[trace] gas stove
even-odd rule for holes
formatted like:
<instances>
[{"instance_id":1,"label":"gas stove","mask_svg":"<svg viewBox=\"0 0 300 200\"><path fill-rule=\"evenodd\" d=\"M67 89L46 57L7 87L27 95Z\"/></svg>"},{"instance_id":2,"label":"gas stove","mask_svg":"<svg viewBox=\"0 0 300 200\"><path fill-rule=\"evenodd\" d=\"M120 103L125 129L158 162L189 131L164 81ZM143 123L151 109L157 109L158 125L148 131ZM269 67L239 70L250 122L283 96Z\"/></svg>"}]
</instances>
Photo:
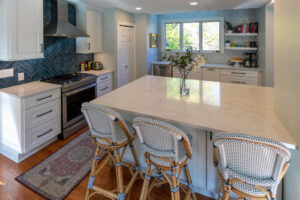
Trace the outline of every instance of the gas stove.
<instances>
[{"instance_id":1,"label":"gas stove","mask_svg":"<svg viewBox=\"0 0 300 200\"><path fill-rule=\"evenodd\" d=\"M55 84L62 85L62 89L63 93L65 91L71 90L75 88L79 87L82 85L88 84L92 82L95 82L97 78L97 76L91 74L72 72L74 73L71 73L60 75L53 77L41 80L43 82L51 83Z\"/></svg>"},{"instance_id":2,"label":"gas stove","mask_svg":"<svg viewBox=\"0 0 300 200\"><path fill-rule=\"evenodd\" d=\"M61 95L61 105L62 113L61 111L62 119L62 132L58 138L65 139L80 130L87 125L86 121L81 111L81 107L82 103L91 101L95 99L96 97L97 86L96 82L97 76L90 74L82 73L78 73L74 72L74 73L65 74L41 80L43 82L61 85L62 86Z\"/></svg>"}]
</instances>

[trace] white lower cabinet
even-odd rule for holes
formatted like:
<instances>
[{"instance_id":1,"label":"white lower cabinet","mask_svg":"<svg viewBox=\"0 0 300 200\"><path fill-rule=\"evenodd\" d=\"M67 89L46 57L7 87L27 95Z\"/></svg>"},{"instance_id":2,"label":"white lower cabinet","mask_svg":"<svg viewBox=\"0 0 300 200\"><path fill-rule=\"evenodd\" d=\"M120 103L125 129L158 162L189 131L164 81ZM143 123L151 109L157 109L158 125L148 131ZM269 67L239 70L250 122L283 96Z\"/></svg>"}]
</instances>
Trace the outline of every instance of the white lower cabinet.
<instances>
[{"instance_id":1,"label":"white lower cabinet","mask_svg":"<svg viewBox=\"0 0 300 200\"><path fill-rule=\"evenodd\" d=\"M220 69L212 68L203 68L202 71L202 80L209 81L215 81L219 82L220 80Z\"/></svg>"},{"instance_id":2,"label":"white lower cabinet","mask_svg":"<svg viewBox=\"0 0 300 200\"><path fill-rule=\"evenodd\" d=\"M108 93L113 90L112 85L112 73L106 73L108 74L100 75L97 79L97 97L99 97Z\"/></svg>"},{"instance_id":3,"label":"white lower cabinet","mask_svg":"<svg viewBox=\"0 0 300 200\"><path fill-rule=\"evenodd\" d=\"M61 132L61 91L59 87L51 90L41 92L33 95L34 96L18 96L2 92L0 94L1 100L0 111L1 150L0 148L2 154L17 162L19 162L31 155L42 148L49 143L57 139L57 135ZM21 88L17 91L24 91ZM34 87L29 89L34 90Z\"/></svg>"},{"instance_id":4,"label":"white lower cabinet","mask_svg":"<svg viewBox=\"0 0 300 200\"><path fill-rule=\"evenodd\" d=\"M190 71L187 78L190 79L197 80L201 80L202 78L202 76L201 69L197 69L197 70ZM181 75L178 69L177 68L173 68L173 77L177 78L181 78Z\"/></svg>"}]
</instances>

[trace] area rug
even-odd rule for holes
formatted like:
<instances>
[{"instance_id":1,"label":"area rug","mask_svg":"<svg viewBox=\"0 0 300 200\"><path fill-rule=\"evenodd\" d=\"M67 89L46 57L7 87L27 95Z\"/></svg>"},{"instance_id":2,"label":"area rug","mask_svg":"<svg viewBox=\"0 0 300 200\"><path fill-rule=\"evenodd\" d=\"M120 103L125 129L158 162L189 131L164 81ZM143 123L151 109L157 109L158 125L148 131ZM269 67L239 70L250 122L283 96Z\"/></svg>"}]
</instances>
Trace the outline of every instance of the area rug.
<instances>
[{"instance_id":1,"label":"area rug","mask_svg":"<svg viewBox=\"0 0 300 200\"><path fill-rule=\"evenodd\" d=\"M35 192L47 199L52 200L60 200L65 198L90 172L95 151L96 147L91 140L90 132L86 131L78 136L51 155L29 170L16 178L16 180ZM104 158L104 154L100 157Z\"/></svg>"}]
</instances>

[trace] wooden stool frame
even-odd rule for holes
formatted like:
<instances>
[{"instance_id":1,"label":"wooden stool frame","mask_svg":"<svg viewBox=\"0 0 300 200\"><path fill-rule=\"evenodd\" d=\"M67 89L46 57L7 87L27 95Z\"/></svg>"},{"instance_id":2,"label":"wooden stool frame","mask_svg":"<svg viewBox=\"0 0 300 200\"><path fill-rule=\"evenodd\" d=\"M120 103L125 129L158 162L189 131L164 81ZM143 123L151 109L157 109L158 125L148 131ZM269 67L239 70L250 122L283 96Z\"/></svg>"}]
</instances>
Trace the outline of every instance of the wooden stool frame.
<instances>
[{"instance_id":1,"label":"wooden stool frame","mask_svg":"<svg viewBox=\"0 0 300 200\"><path fill-rule=\"evenodd\" d=\"M138 158L135 149L133 145L134 137L130 135L121 120L119 120L116 117L115 120L121 128L128 139L118 144L113 142L106 138L98 138L96 136L92 136L92 142L98 146L96 150L88 185L88 188L86 193L85 200L89 199L96 194L99 194L111 199L123 200L129 197L130 190L139 174L143 179L143 173L139 170L140 166ZM117 188L109 191L94 185L96 178L99 173L108 162L110 159L115 166L117 181ZM123 179L122 166L126 166L129 170L132 176L132 177L127 186L124 186ZM134 165L130 163L124 162L122 160L126 150L128 146L129 146L133 156L135 163ZM99 161L100 156L104 151L106 154L105 158L100 162ZM104 141L109 144L107 145L97 142L97 139L105 140Z\"/></svg>"},{"instance_id":2,"label":"wooden stool frame","mask_svg":"<svg viewBox=\"0 0 300 200\"><path fill-rule=\"evenodd\" d=\"M264 197L260 196L256 196L250 195L232 186L232 184L236 182L245 183L244 181L236 178L230 179L226 181L221 174L218 168L217 168L218 174L221 180L221 191L223 196L222 200L229 200L230 195L231 191L238 195L240 200L242 200L246 198L256 200L267 200L274 199L276 198L275 194L272 193L267 191L263 186L255 185L256 188L262 191L265 195ZM213 149L213 157L215 168L218 164L218 151L216 146L214 144ZM282 180L288 169L290 164L288 162L284 164L282 172L280 176L280 180ZM286 152L286 150L282 148L280 148L274 145L268 144L264 144L265 145L271 146L272 148L276 148L280 150L281 151ZM245 141L249 142L248 140L235 138L225 138L227 139L243 141ZM258 142L252 141L250 142L258 144L263 144L262 142ZM223 138L219 138L214 141L216 141L221 139Z\"/></svg>"}]
</instances>

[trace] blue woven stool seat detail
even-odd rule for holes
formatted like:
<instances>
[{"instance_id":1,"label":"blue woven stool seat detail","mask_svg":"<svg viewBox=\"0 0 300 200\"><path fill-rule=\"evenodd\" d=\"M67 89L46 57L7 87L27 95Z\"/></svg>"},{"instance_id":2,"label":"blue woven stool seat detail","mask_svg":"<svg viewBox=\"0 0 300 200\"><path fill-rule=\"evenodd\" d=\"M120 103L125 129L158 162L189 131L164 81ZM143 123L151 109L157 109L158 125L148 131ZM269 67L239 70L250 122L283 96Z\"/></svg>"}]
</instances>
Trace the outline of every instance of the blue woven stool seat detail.
<instances>
[{"instance_id":1,"label":"blue woven stool seat detail","mask_svg":"<svg viewBox=\"0 0 300 200\"><path fill-rule=\"evenodd\" d=\"M94 159L99 161L100 160L100 156L95 156Z\"/></svg>"},{"instance_id":2,"label":"blue woven stool seat detail","mask_svg":"<svg viewBox=\"0 0 300 200\"><path fill-rule=\"evenodd\" d=\"M178 186L174 188L174 187L171 186L171 192L174 193L179 191L179 187Z\"/></svg>"},{"instance_id":3,"label":"blue woven stool seat detail","mask_svg":"<svg viewBox=\"0 0 300 200\"><path fill-rule=\"evenodd\" d=\"M194 191L194 186L191 182L189 185L188 183L188 187L193 193Z\"/></svg>"},{"instance_id":4,"label":"blue woven stool seat detail","mask_svg":"<svg viewBox=\"0 0 300 200\"><path fill-rule=\"evenodd\" d=\"M138 171L141 171L141 166L139 165L134 168Z\"/></svg>"},{"instance_id":5,"label":"blue woven stool seat detail","mask_svg":"<svg viewBox=\"0 0 300 200\"><path fill-rule=\"evenodd\" d=\"M115 161L115 166L117 167L121 166L121 162L117 163Z\"/></svg>"},{"instance_id":6,"label":"blue woven stool seat detail","mask_svg":"<svg viewBox=\"0 0 300 200\"><path fill-rule=\"evenodd\" d=\"M88 184L88 189L93 189L95 178L94 176L90 176Z\"/></svg>"},{"instance_id":7,"label":"blue woven stool seat detail","mask_svg":"<svg viewBox=\"0 0 300 200\"><path fill-rule=\"evenodd\" d=\"M172 177L174 174L177 179L179 175L178 174L178 173L171 172Z\"/></svg>"},{"instance_id":8,"label":"blue woven stool seat detail","mask_svg":"<svg viewBox=\"0 0 300 200\"><path fill-rule=\"evenodd\" d=\"M152 176L146 175L145 174L145 179L149 181L151 177Z\"/></svg>"},{"instance_id":9,"label":"blue woven stool seat detail","mask_svg":"<svg viewBox=\"0 0 300 200\"><path fill-rule=\"evenodd\" d=\"M126 193L124 192L122 193L118 193L117 196L117 200L125 200L126 196Z\"/></svg>"}]
</instances>

